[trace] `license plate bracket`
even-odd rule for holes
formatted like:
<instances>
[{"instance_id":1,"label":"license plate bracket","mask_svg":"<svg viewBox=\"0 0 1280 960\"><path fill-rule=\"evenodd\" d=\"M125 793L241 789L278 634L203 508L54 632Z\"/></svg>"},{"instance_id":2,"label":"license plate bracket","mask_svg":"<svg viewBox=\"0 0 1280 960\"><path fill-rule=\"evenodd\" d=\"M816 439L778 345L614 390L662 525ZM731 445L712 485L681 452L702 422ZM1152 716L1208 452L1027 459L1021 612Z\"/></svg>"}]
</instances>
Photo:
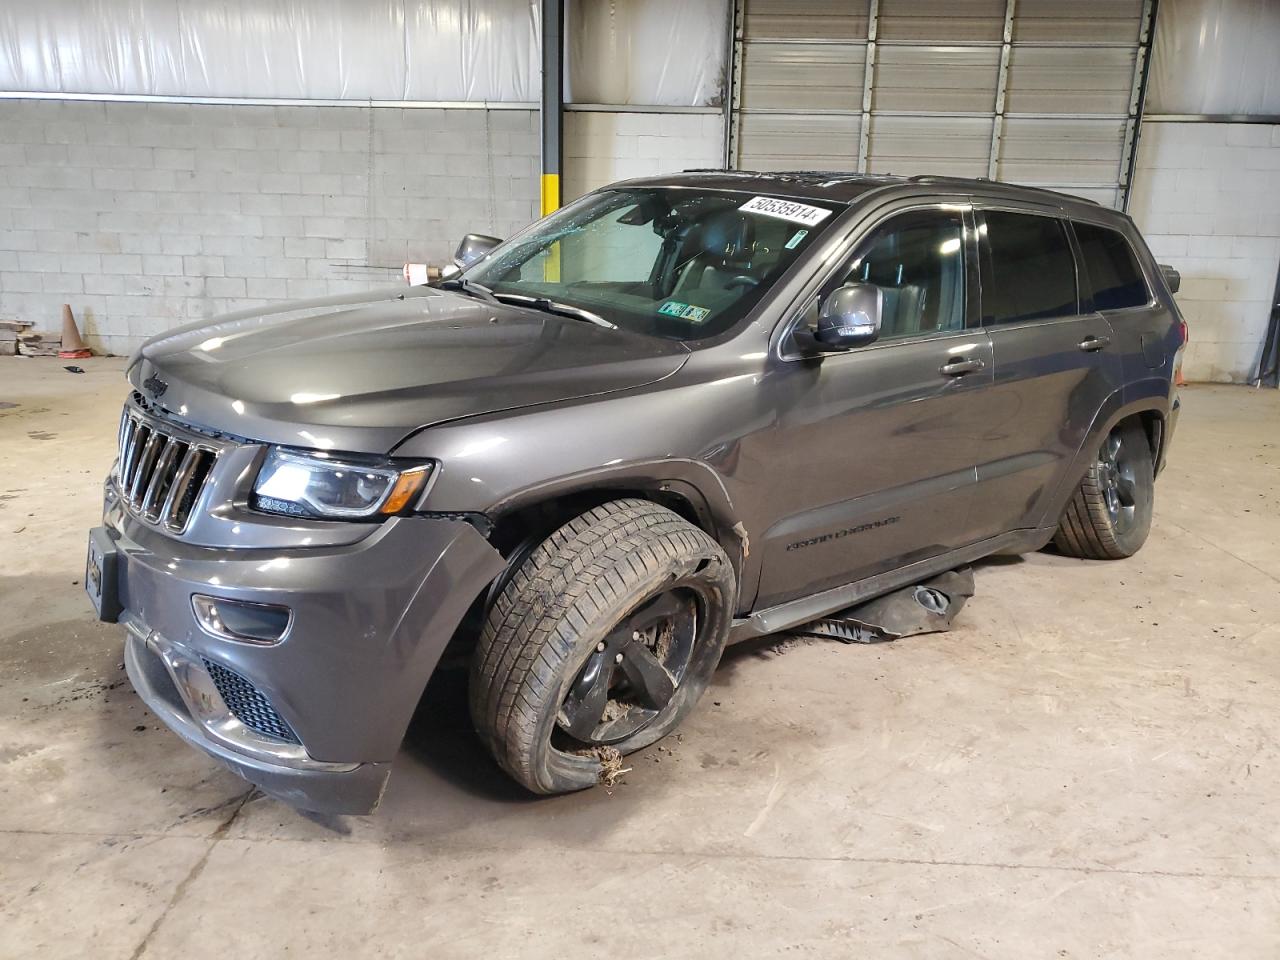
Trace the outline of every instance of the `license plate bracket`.
<instances>
[{"instance_id":1,"label":"license plate bracket","mask_svg":"<svg viewBox=\"0 0 1280 960\"><path fill-rule=\"evenodd\" d=\"M96 527L89 532L84 587L100 621L117 622L122 610L119 598L118 584L119 572L119 551L104 527Z\"/></svg>"}]
</instances>

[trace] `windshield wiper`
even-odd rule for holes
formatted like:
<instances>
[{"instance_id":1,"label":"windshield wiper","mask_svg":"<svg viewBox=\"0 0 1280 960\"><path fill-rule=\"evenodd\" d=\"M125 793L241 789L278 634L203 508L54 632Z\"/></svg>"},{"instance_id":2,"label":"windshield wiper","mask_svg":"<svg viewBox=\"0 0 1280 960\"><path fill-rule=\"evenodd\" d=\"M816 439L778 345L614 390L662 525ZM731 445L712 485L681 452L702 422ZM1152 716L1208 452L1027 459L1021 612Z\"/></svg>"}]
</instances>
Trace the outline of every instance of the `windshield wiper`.
<instances>
[{"instance_id":1,"label":"windshield wiper","mask_svg":"<svg viewBox=\"0 0 1280 960\"><path fill-rule=\"evenodd\" d=\"M504 293L493 294L499 302L528 307L546 312L576 318L609 329L617 329L617 325L597 314L588 310L542 297Z\"/></svg>"},{"instance_id":2,"label":"windshield wiper","mask_svg":"<svg viewBox=\"0 0 1280 960\"><path fill-rule=\"evenodd\" d=\"M499 303L491 289L473 280L462 277L456 277L441 281L438 285L438 289L455 290L476 297L490 303Z\"/></svg>"}]
</instances>

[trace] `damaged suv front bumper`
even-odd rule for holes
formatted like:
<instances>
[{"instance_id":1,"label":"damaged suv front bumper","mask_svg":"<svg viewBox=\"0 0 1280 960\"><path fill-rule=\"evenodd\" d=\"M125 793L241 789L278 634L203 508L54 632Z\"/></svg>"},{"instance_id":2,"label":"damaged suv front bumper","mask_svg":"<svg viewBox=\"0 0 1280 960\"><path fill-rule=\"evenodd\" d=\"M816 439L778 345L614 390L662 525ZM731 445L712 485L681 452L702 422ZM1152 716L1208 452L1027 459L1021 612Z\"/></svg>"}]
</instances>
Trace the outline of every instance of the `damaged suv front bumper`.
<instances>
[{"instance_id":1,"label":"damaged suv front bumper","mask_svg":"<svg viewBox=\"0 0 1280 960\"><path fill-rule=\"evenodd\" d=\"M367 813L377 806L406 728L443 650L471 604L503 566L502 556L466 521L409 516L372 526L368 535L350 544L312 548L302 542L290 549L213 548L188 544L139 520L122 506L112 481L107 482L103 526L90 538L111 551L110 584L127 635L125 664L134 687L156 716L182 737L270 795L302 809L333 813ZM252 643L216 635L196 620L192 595L289 609L288 628L276 643Z\"/></svg>"},{"instance_id":2,"label":"damaged suv front bumper","mask_svg":"<svg viewBox=\"0 0 1280 960\"><path fill-rule=\"evenodd\" d=\"M335 813L365 813L377 807L390 772L390 763L330 763L312 759L302 746L264 736L242 723L223 699L201 657L159 635L133 616L126 623L125 667L133 687L157 718L191 745L196 746L269 795L300 808Z\"/></svg>"}]
</instances>

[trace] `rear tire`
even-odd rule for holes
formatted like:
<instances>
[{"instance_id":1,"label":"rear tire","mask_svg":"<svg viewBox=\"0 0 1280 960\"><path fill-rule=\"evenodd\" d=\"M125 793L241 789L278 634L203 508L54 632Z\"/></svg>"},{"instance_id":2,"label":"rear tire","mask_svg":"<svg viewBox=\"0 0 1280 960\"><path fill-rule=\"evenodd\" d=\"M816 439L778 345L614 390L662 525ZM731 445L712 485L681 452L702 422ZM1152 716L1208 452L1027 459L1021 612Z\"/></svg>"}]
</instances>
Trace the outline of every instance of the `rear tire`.
<instances>
[{"instance_id":1,"label":"rear tire","mask_svg":"<svg viewBox=\"0 0 1280 960\"><path fill-rule=\"evenodd\" d=\"M473 723L497 761L509 775L535 793L550 794L584 789L599 782L606 768L601 760L612 760L653 743L675 728L703 694L724 648L736 595L736 579L727 557L714 540L670 510L645 500L610 501L571 520L538 545L519 565L492 605L471 663L470 700Z\"/></svg>"},{"instance_id":2,"label":"rear tire","mask_svg":"<svg viewBox=\"0 0 1280 960\"><path fill-rule=\"evenodd\" d=\"M1061 553L1086 559L1119 559L1131 556L1141 548L1149 535L1154 501L1154 462L1148 438L1140 423L1128 420L1115 427L1106 439L1063 514L1053 541Z\"/></svg>"}]
</instances>

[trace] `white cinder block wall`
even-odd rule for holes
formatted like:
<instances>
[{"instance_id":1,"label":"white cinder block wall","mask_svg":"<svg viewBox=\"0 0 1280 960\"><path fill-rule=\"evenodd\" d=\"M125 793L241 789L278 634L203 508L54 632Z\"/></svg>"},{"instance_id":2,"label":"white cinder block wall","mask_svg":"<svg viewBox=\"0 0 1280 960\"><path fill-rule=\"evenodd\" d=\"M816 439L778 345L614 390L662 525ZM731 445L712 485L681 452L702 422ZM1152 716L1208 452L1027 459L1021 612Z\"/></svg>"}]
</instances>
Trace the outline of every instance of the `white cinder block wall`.
<instances>
[{"instance_id":1,"label":"white cinder block wall","mask_svg":"<svg viewBox=\"0 0 1280 960\"><path fill-rule=\"evenodd\" d=\"M1181 292L1175 296L1190 326L1190 342L1184 358L1184 373L1188 380L1246 382L1256 374L1280 264L1280 125L1183 122L1152 122L1144 124L1130 209L1157 259L1181 270Z\"/></svg>"},{"instance_id":2,"label":"white cinder block wall","mask_svg":"<svg viewBox=\"0 0 1280 960\"><path fill-rule=\"evenodd\" d=\"M691 168L723 168L723 121L720 113L654 113L621 112L568 112L565 118L563 191L566 202L607 183L628 178L676 172Z\"/></svg>"},{"instance_id":3,"label":"white cinder block wall","mask_svg":"<svg viewBox=\"0 0 1280 960\"><path fill-rule=\"evenodd\" d=\"M445 262L467 230L508 235L538 215L538 139L532 111L106 103L21 100L0 102L0 318L32 319L39 329L59 330L61 303L71 303L91 347L125 354L149 335L193 320L270 301L346 292L397 280L404 261Z\"/></svg>"},{"instance_id":4,"label":"white cinder block wall","mask_svg":"<svg viewBox=\"0 0 1280 960\"><path fill-rule=\"evenodd\" d=\"M346 292L395 281L405 260L447 263L460 236L471 230L507 237L538 216L538 115L527 110L463 110L335 107L278 107L17 100L0 102L0 318L31 319L39 329L59 330L61 303L70 303L91 347L126 354L147 337L180 324L268 302ZM620 112L566 113L564 191L566 200L618 179L722 164L722 121L718 114Z\"/></svg>"}]
</instances>

